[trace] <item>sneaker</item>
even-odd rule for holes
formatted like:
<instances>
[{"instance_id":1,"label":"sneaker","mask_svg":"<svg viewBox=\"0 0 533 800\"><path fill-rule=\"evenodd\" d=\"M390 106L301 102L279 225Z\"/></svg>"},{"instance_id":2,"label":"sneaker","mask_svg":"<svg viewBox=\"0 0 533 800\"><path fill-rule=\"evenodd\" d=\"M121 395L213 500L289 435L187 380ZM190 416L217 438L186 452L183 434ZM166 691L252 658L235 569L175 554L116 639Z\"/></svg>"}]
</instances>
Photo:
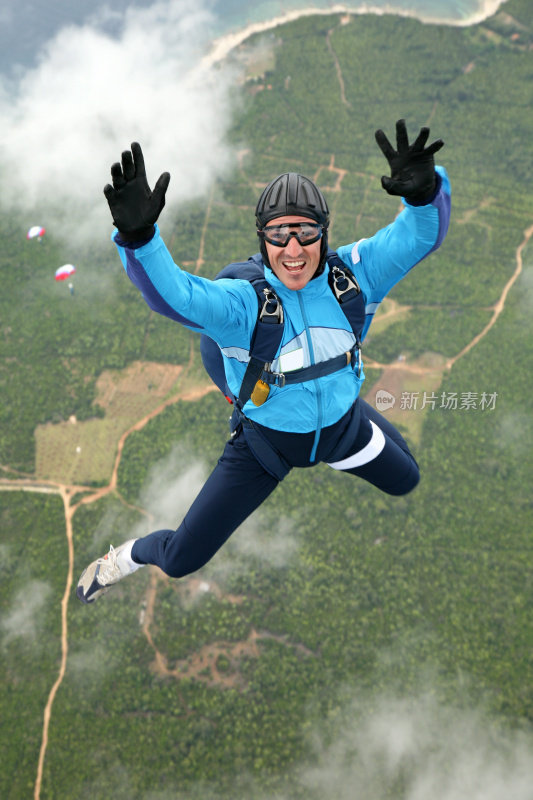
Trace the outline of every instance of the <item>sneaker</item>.
<instances>
[{"instance_id":1,"label":"sneaker","mask_svg":"<svg viewBox=\"0 0 533 800\"><path fill-rule=\"evenodd\" d=\"M120 558L122 552L128 547L128 551L131 552L131 545L136 539L130 539L116 548L111 545L108 554L92 562L81 574L77 587L76 594L80 601L85 604L94 602L98 597L107 592L111 586L136 570L142 564L132 564L131 559Z\"/></svg>"}]
</instances>

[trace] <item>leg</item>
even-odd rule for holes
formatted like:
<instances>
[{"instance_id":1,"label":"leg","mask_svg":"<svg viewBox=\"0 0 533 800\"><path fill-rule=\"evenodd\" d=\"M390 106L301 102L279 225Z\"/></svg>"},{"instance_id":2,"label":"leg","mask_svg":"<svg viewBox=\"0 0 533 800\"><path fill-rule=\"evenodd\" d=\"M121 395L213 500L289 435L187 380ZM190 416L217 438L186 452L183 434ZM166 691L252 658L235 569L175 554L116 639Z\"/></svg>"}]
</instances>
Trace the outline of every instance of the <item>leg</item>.
<instances>
[{"instance_id":1,"label":"leg","mask_svg":"<svg viewBox=\"0 0 533 800\"><path fill-rule=\"evenodd\" d=\"M361 421L356 440L348 451L347 458L328 464L335 469L344 471L362 478L388 494L401 495L408 493L418 484L420 476L418 466L402 436L390 422L365 401L361 399Z\"/></svg>"},{"instance_id":2,"label":"leg","mask_svg":"<svg viewBox=\"0 0 533 800\"><path fill-rule=\"evenodd\" d=\"M137 540L133 546L131 554L134 561L143 564L155 564L172 577L181 577L198 569L208 562L234 531L268 496L278 484L277 480L267 473L259 464L250 451L242 433L228 442L218 463L197 497L177 530L160 530Z\"/></svg>"}]
</instances>

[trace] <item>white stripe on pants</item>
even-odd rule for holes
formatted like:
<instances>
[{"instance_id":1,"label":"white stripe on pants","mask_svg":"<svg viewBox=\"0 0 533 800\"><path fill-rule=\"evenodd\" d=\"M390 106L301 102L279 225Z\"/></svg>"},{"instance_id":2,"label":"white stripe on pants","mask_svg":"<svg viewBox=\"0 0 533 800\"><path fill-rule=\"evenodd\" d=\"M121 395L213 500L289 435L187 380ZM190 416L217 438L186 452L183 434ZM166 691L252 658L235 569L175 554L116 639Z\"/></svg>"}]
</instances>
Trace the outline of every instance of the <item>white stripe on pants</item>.
<instances>
[{"instance_id":1,"label":"white stripe on pants","mask_svg":"<svg viewBox=\"0 0 533 800\"><path fill-rule=\"evenodd\" d=\"M372 436L369 442L362 449L348 457L339 461L328 463L329 466L337 470L345 470L359 467L369 462L378 456L385 446L385 436L379 427L371 420L370 421L372 428Z\"/></svg>"}]
</instances>

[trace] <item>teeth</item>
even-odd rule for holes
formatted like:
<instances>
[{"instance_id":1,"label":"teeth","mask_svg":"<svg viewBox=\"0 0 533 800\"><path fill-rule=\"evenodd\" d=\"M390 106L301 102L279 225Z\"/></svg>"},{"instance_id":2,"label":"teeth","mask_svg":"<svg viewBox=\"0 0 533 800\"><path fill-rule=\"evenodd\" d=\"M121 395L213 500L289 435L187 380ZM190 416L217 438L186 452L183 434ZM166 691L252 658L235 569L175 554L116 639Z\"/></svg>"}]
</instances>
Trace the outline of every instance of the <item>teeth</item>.
<instances>
[{"instance_id":1,"label":"teeth","mask_svg":"<svg viewBox=\"0 0 533 800\"><path fill-rule=\"evenodd\" d=\"M293 268L298 268L304 266L305 262L303 261L293 261L295 262L289 261L285 261L287 262L283 262L285 267L290 269Z\"/></svg>"}]
</instances>

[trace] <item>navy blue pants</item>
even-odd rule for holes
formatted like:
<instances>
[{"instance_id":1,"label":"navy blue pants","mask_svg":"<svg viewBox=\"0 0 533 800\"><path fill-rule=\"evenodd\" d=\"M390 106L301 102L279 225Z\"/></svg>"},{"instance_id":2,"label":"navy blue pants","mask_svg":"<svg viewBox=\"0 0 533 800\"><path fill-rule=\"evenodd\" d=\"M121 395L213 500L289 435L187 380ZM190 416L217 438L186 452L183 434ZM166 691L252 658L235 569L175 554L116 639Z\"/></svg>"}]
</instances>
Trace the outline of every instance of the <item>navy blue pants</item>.
<instances>
[{"instance_id":1,"label":"navy blue pants","mask_svg":"<svg viewBox=\"0 0 533 800\"><path fill-rule=\"evenodd\" d=\"M223 454L177 530L159 530L137 540L132 549L132 560L142 564L155 564L171 577L181 577L197 570L207 563L235 530L275 489L279 481L263 468L251 451L241 430L225 446ZM417 464L402 436L384 417L365 401L360 399L341 421L322 431L316 461L324 461L335 469L360 477L388 494L403 495L412 490L419 481L419 472ZM272 431L272 442L292 468L310 466L308 459L314 440L314 434L285 434ZM352 441L345 441L342 434L354 428L348 424L357 410L358 422L356 434Z\"/></svg>"}]
</instances>

